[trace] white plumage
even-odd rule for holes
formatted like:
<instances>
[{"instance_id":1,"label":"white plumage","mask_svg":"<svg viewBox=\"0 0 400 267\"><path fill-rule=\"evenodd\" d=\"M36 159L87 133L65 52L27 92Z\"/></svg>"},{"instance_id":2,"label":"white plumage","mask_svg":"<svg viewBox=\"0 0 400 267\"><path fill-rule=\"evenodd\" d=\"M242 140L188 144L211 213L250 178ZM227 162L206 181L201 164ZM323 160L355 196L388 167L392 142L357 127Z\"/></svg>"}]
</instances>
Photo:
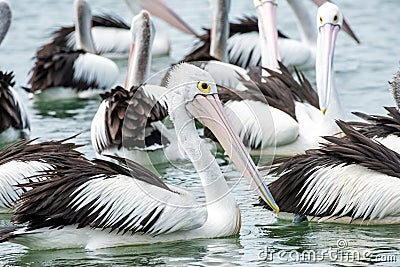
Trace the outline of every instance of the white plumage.
<instances>
[{"instance_id":1,"label":"white plumage","mask_svg":"<svg viewBox=\"0 0 400 267\"><path fill-rule=\"evenodd\" d=\"M92 145L94 149L97 153L99 153L107 146L108 142L107 143L106 128L106 122L105 118L106 110L109 106L107 101L102 101L92 121L91 126L91 137Z\"/></svg>"},{"instance_id":2,"label":"white plumage","mask_svg":"<svg viewBox=\"0 0 400 267\"><path fill-rule=\"evenodd\" d=\"M141 223L143 220L143 214L154 214L149 218L148 223L155 219L156 215L160 217L147 231L148 235L164 234L176 231L189 230L197 228L204 224L207 218L207 210L201 203L197 203L192 194L177 187L170 186L171 191L166 190L132 178L127 176L117 175L106 179L100 178L91 180L81 185L71 196L73 198L69 206L79 212L81 208L91 209L90 215L100 212L94 220L99 220L102 225L106 228L112 228L116 223L122 219L126 222L121 227L128 229L135 229L135 231L141 231L148 226Z\"/></svg>"},{"instance_id":3,"label":"white plumage","mask_svg":"<svg viewBox=\"0 0 400 267\"><path fill-rule=\"evenodd\" d=\"M240 101L230 101L224 105L229 117L242 140L247 140L246 145L264 150L269 147L281 146L293 142L298 137L299 127L296 121L286 113L278 109L271 107L261 102L249 100L244 100Z\"/></svg>"},{"instance_id":4,"label":"white plumage","mask_svg":"<svg viewBox=\"0 0 400 267\"><path fill-rule=\"evenodd\" d=\"M120 57L125 57L129 54L132 42L132 38L129 29L106 27L97 26L92 28L91 33L92 31L93 41L95 43L97 52L102 55L113 58ZM167 37L161 33L156 33L154 39L155 37L152 53L153 56L157 56L168 55L170 48L170 44ZM66 36L67 44L69 48L77 49L76 42L75 31Z\"/></svg>"},{"instance_id":5,"label":"white plumage","mask_svg":"<svg viewBox=\"0 0 400 267\"><path fill-rule=\"evenodd\" d=\"M384 145L390 149L400 154L400 137L396 135L392 134L385 137L375 137L372 139Z\"/></svg>"},{"instance_id":6,"label":"white plumage","mask_svg":"<svg viewBox=\"0 0 400 267\"><path fill-rule=\"evenodd\" d=\"M108 88L113 86L119 74L119 70L117 65L112 61L106 58L93 54L89 53L85 53L78 56L73 66L74 69L73 78L76 82L81 81L90 84L97 84L99 89Z\"/></svg>"},{"instance_id":7,"label":"white plumage","mask_svg":"<svg viewBox=\"0 0 400 267\"><path fill-rule=\"evenodd\" d=\"M10 212L10 209L14 203L26 189L18 188L18 185L27 183L30 181L38 181L42 179L39 177L31 177L40 174L41 171L52 169L51 165L45 162L37 161L32 161L24 162L16 160L4 163L0 167L0 212Z\"/></svg>"},{"instance_id":8,"label":"white plumage","mask_svg":"<svg viewBox=\"0 0 400 267\"><path fill-rule=\"evenodd\" d=\"M400 210L398 206L400 202L400 179L396 177L392 177L357 165L349 165L341 164L337 166L316 170L310 177L304 185L302 189L304 193L300 203L306 208L310 208L313 212L324 213L334 204L334 208L330 213L339 218L352 210L356 211L351 217L362 218L356 222L368 224L372 221L376 221L388 217L400 217ZM308 207L303 203L313 203L313 207ZM321 218L322 221L328 218ZM400 222L400 218L396 219Z\"/></svg>"}]
</instances>

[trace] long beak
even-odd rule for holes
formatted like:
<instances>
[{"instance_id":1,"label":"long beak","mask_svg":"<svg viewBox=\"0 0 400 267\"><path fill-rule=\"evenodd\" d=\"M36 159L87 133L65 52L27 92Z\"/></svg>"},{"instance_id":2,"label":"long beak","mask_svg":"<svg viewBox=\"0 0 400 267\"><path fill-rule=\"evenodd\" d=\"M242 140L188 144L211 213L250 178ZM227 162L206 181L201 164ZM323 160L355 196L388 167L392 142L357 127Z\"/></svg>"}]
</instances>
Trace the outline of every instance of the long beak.
<instances>
[{"instance_id":1,"label":"long beak","mask_svg":"<svg viewBox=\"0 0 400 267\"><path fill-rule=\"evenodd\" d=\"M176 28L187 34L198 36L198 35L185 21L162 0L126 0L126 2L135 1L140 5L142 9L146 9L148 11L153 15L158 17L171 25Z\"/></svg>"},{"instance_id":2,"label":"long beak","mask_svg":"<svg viewBox=\"0 0 400 267\"><path fill-rule=\"evenodd\" d=\"M327 23L319 27L319 30L317 44L316 67L316 78L317 88L319 99L319 103L321 111L325 115L327 110L331 92L332 82L332 71L334 52L336 40L337 35L340 29L340 26Z\"/></svg>"},{"instance_id":3,"label":"long beak","mask_svg":"<svg viewBox=\"0 0 400 267\"><path fill-rule=\"evenodd\" d=\"M266 56L262 56L262 66L270 68L274 70L279 70L279 65L278 60L280 60L278 48L278 36L276 19L276 15L277 5L274 0L254 0L255 5L258 13L259 22L258 23L260 31L260 35L261 47L263 49L262 54L267 53Z\"/></svg>"},{"instance_id":4,"label":"long beak","mask_svg":"<svg viewBox=\"0 0 400 267\"><path fill-rule=\"evenodd\" d=\"M198 94L194 100L186 104L186 107L190 114L211 130L230 158L234 163L238 171L244 175L250 184L270 207L278 214L279 212L279 208L268 188L263 182L262 177L251 158L247 150L231 124L227 118L227 115L219 99L218 95L214 94L206 95L202 95Z\"/></svg>"},{"instance_id":5,"label":"long beak","mask_svg":"<svg viewBox=\"0 0 400 267\"><path fill-rule=\"evenodd\" d=\"M134 76L132 64L134 49L135 46L133 42L130 47L130 50L128 60L128 70L127 74L125 78L124 87L126 90L130 90L130 89L133 85L133 83L131 77L133 77Z\"/></svg>"},{"instance_id":6,"label":"long beak","mask_svg":"<svg viewBox=\"0 0 400 267\"><path fill-rule=\"evenodd\" d=\"M210 0L211 14L211 19L210 36L211 40L210 47L210 55L215 58L223 62L228 62L227 43L229 36L229 18L230 4L230 0Z\"/></svg>"},{"instance_id":7,"label":"long beak","mask_svg":"<svg viewBox=\"0 0 400 267\"><path fill-rule=\"evenodd\" d=\"M343 18L343 23L342 28L344 32L345 32L351 37L359 44L361 43L359 39L353 31L349 24L346 20L347 19ZM328 1L326 0L312 0L318 7L322 5Z\"/></svg>"}]
</instances>

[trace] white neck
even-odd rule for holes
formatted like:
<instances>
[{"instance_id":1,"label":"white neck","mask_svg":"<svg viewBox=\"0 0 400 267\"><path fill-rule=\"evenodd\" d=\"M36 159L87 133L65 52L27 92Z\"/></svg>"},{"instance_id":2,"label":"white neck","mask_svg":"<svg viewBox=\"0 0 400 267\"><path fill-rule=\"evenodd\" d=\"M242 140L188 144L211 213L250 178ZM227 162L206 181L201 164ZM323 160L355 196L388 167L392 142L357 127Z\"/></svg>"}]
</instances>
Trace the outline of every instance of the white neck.
<instances>
[{"instance_id":1,"label":"white neck","mask_svg":"<svg viewBox=\"0 0 400 267\"><path fill-rule=\"evenodd\" d=\"M152 31L155 29L146 29L141 31L135 31L135 34L133 38L134 45L133 52L130 54L128 71L126 81L125 89L129 90L133 85L138 86L142 84L147 80L151 65L152 53L151 53L154 36ZM150 26L153 27L153 25Z\"/></svg>"},{"instance_id":2,"label":"white neck","mask_svg":"<svg viewBox=\"0 0 400 267\"><path fill-rule=\"evenodd\" d=\"M295 14L297 22L297 25L301 33L301 35L302 41L306 43L311 46L315 46L317 41L317 30L315 24L315 19L311 16L309 12L305 6L302 0L287 0L288 3L291 8Z\"/></svg>"},{"instance_id":3,"label":"white neck","mask_svg":"<svg viewBox=\"0 0 400 267\"><path fill-rule=\"evenodd\" d=\"M188 116L184 105L181 105L173 111L170 110L171 117L174 123L175 128L179 143L182 147L193 164L201 179L205 194L207 206L223 197L230 195L228 186L220 169L220 168L211 152L207 149L199 136L195 127L194 119ZM234 201L233 197L230 198L235 202Z\"/></svg>"},{"instance_id":4,"label":"white neck","mask_svg":"<svg viewBox=\"0 0 400 267\"><path fill-rule=\"evenodd\" d=\"M211 34L210 55L215 58L223 62L228 62L227 43L229 36L229 19L228 15L230 7L230 0L211 0L211 14L212 18L211 25Z\"/></svg>"},{"instance_id":5,"label":"white neck","mask_svg":"<svg viewBox=\"0 0 400 267\"><path fill-rule=\"evenodd\" d=\"M325 130L324 131L324 132L319 134L322 135L331 135L336 133L340 131L336 123L336 120L341 119L343 119L343 112L342 107L338 93L335 87L333 71L332 69L332 83L331 90L329 98L328 108L325 115L323 117L323 121L322 121L324 126L320 128Z\"/></svg>"},{"instance_id":6,"label":"white neck","mask_svg":"<svg viewBox=\"0 0 400 267\"><path fill-rule=\"evenodd\" d=\"M77 48L85 51L91 53L96 53L96 51L92 36L91 30L92 22L91 23L92 18L90 8L87 2L83 1L77 1L76 12L76 18L77 20L75 24L76 39Z\"/></svg>"}]
</instances>

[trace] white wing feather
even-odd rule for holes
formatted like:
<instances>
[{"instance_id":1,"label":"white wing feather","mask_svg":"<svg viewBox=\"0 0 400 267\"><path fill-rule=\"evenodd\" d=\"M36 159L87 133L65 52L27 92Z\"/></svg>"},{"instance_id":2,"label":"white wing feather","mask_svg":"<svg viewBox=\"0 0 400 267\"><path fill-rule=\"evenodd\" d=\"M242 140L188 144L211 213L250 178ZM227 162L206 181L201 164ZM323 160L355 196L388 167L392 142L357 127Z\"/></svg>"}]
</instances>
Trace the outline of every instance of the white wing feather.
<instances>
[{"instance_id":1,"label":"white wing feather","mask_svg":"<svg viewBox=\"0 0 400 267\"><path fill-rule=\"evenodd\" d=\"M37 181L41 178L38 177L30 178L31 176L39 174L40 171L48 170L52 168L49 164L38 161L34 161L24 162L14 160L9 162L5 163L0 166L0 208L9 209L12 205L19 197L23 192L22 188L16 187L16 185L29 182L29 180L33 181Z\"/></svg>"},{"instance_id":2,"label":"white wing feather","mask_svg":"<svg viewBox=\"0 0 400 267\"><path fill-rule=\"evenodd\" d=\"M98 85L98 89L107 88L113 86L119 75L119 70L116 64L112 61L106 58L90 53L80 54L74 63L74 70L73 79L76 81L84 81L89 84L93 82Z\"/></svg>"},{"instance_id":3,"label":"white wing feather","mask_svg":"<svg viewBox=\"0 0 400 267\"><path fill-rule=\"evenodd\" d=\"M249 138L249 143L254 147L261 145L261 148L271 147L283 145L293 142L298 136L299 128L298 124L291 116L280 110L269 106L262 102L247 100L240 101L229 101L225 106L228 115L239 135L242 139Z\"/></svg>"},{"instance_id":4,"label":"white wing feather","mask_svg":"<svg viewBox=\"0 0 400 267\"><path fill-rule=\"evenodd\" d=\"M304 194L300 202L302 209L312 208L313 212L323 213L333 206L331 204L335 203L333 211L329 212L332 216L338 217L346 215L347 212L353 210L352 217L372 220L377 219L400 216L400 179L396 177L392 177L366 168L358 165L346 165L342 164L337 166L328 168L322 168L314 172L303 186Z\"/></svg>"},{"instance_id":5,"label":"white wing feather","mask_svg":"<svg viewBox=\"0 0 400 267\"><path fill-rule=\"evenodd\" d=\"M109 145L106 134L106 117L105 119L106 110L109 106L107 100L103 100L100 105L92 121L91 126L91 139L92 145L96 152L100 154L104 148L108 147Z\"/></svg>"},{"instance_id":6,"label":"white wing feather","mask_svg":"<svg viewBox=\"0 0 400 267\"><path fill-rule=\"evenodd\" d=\"M229 57L229 61L237 63L240 67L246 68L249 66L256 66L260 64L261 60L261 51L258 32L250 32L246 33L236 34L229 38L228 45ZM315 65L315 48L297 40L286 38L278 38L278 45L281 62L286 66L311 67Z\"/></svg>"},{"instance_id":7,"label":"white wing feather","mask_svg":"<svg viewBox=\"0 0 400 267\"><path fill-rule=\"evenodd\" d=\"M152 234L157 234L194 229L203 225L207 218L207 212L206 208L196 201L190 193L177 187L169 186L172 192L156 186L122 175L117 175L109 178L97 178L89 180L76 189L71 196L70 208L78 212L82 209L90 209L92 214L97 213L96 221L99 221L104 228L112 228L116 224L120 225L117 229L140 231L146 229L145 233ZM159 216L157 220L147 229L150 222L157 216ZM150 215L153 212L152 216L147 221L147 223L143 223L143 219Z\"/></svg>"}]
</instances>

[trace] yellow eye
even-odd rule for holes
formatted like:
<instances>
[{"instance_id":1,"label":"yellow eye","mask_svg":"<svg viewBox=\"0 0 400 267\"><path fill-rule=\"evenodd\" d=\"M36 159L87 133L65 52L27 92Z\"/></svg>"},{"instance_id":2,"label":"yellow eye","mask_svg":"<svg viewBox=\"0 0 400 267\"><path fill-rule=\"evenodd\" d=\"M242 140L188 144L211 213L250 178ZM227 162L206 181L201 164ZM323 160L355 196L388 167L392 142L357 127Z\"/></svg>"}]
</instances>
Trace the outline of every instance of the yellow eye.
<instances>
[{"instance_id":1,"label":"yellow eye","mask_svg":"<svg viewBox=\"0 0 400 267\"><path fill-rule=\"evenodd\" d=\"M336 14L333 19L334 24L335 23L338 23L338 15Z\"/></svg>"},{"instance_id":2,"label":"yellow eye","mask_svg":"<svg viewBox=\"0 0 400 267\"><path fill-rule=\"evenodd\" d=\"M206 82L204 82L200 81L199 83L198 81L197 87L201 92L206 93L210 93L211 88L210 87L208 83Z\"/></svg>"},{"instance_id":3,"label":"yellow eye","mask_svg":"<svg viewBox=\"0 0 400 267\"><path fill-rule=\"evenodd\" d=\"M319 20L322 25L323 21L322 17L319 18L319 19Z\"/></svg>"}]
</instances>

